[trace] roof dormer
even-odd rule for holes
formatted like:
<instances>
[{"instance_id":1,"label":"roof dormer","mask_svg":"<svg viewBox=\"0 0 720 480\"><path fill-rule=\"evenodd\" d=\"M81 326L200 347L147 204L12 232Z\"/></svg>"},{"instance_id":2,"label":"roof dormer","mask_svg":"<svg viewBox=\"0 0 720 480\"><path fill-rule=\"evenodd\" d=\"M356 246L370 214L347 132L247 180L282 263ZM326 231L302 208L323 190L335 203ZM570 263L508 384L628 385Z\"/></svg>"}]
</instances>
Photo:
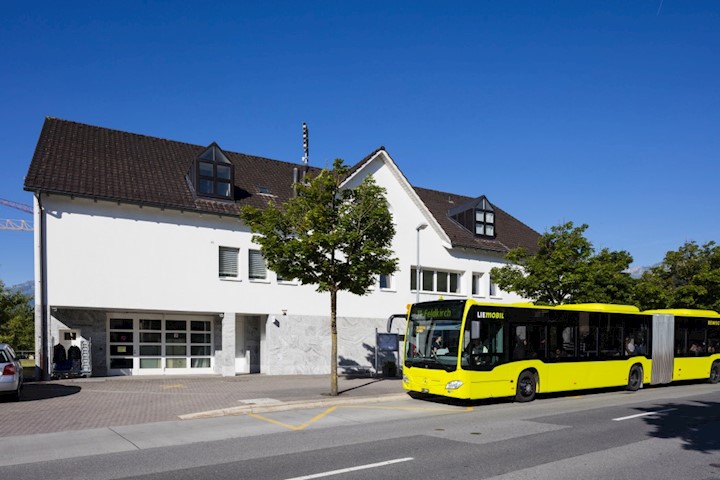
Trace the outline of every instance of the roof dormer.
<instances>
[{"instance_id":1,"label":"roof dormer","mask_svg":"<svg viewBox=\"0 0 720 480\"><path fill-rule=\"evenodd\" d=\"M494 238L496 234L495 223L495 214L494 209L485 196L482 196L451 209L448 213L450 217L477 236L490 238Z\"/></svg>"},{"instance_id":2,"label":"roof dormer","mask_svg":"<svg viewBox=\"0 0 720 480\"><path fill-rule=\"evenodd\" d=\"M214 141L202 154L195 159L193 171L194 185L198 196L234 200L234 188L233 184L234 172L234 167L222 150Z\"/></svg>"}]
</instances>

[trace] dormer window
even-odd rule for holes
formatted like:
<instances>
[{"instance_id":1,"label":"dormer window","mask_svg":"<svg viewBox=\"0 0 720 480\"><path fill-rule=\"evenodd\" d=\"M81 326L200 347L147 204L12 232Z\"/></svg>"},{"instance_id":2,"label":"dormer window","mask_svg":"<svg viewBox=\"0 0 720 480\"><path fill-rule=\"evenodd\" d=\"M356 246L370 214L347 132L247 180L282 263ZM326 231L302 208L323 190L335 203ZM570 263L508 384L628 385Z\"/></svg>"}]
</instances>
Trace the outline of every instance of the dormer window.
<instances>
[{"instance_id":1,"label":"dormer window","mask_svg":"<svg viewBox=\"0 0 720 480\"><path fill-rule=\"evenodd\" d=\"M195 160L195 184L196 190L199 196L213 197L227 199L233 199L233 189L234 167L217 144L213 143L208 149Z\"/></svg>"},{"instance_id":2,"label":"dormer window","mask_svg":"<svg viewBox=\"0 0 720 480\"><path fill-rule=\"evenodd\" d=\"M486 197L482 196L453 208L448 212L451 217L468 230L478 236L494 238L496 234L495 223L495 214L494 209Z\"/></svg>"},{"instance_id":3,"label":"dormer window","mask_svg":"<svg viewBox=\"0 0 720 480\"><path fill-rule=\"evenodd\" d=\"M475 234L485 236L494 237L495 233L495 222L494 211L487 199L483 198L475 211Z\"/></svg>"}]
</instances>

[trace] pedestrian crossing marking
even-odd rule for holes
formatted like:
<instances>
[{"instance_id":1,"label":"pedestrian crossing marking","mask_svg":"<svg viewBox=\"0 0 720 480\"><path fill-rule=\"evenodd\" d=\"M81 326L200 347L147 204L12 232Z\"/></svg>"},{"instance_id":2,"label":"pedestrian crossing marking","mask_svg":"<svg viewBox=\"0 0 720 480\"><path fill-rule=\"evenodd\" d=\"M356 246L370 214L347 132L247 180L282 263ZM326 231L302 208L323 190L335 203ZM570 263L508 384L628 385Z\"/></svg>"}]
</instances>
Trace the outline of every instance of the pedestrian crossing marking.
<instances>
[{"instance_id":1,"label":"pedestrian crossing marking","mask_svg":"<svg viewBox=\"0 0 720 480\"><path fill-rule=\"evenodd\" d=\"M334 406L327 409L323 412L317 415L308 421L298 426L288 424L257 414L248 413L248 416L269 422L270 423L284 427L295 431L304 429L311 424L319 420L338 408L338 406Z\"/></svg>"},{"instance_id":2,"label":"pedestrian crossing marking","mask_svg":"<svg viewBox=\"0 0 720 480\"><path fill-rule=\"evenodd\" d=\"M340 406L336 406L328 408L301 425L293 425L270 418L259 414L247 413L246 415L256 419L260 420L295 431L303 430L312 424L320 420L337 409L369 409L390 410L413 411L423 411L461 413L471 412L475 409L472 407L467 407L463 409L440 408L428 407L403 407L354 405Z\"/></svg>"}]
</instances>

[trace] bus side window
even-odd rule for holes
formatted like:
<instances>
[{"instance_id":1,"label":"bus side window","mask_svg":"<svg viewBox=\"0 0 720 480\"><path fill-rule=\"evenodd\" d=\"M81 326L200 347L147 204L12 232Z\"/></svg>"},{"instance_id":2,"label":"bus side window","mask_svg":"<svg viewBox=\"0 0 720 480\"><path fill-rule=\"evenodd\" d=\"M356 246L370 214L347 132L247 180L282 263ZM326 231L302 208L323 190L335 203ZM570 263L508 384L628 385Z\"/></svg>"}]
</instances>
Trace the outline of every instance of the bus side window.
<instances>
[{"instance_id":1,"label":"bus side window","mask_svg":"<svg viewBox=\"0 0 720 480\"><path fill-rule=\"evenodd\" d=\"M646 317L642 317L638 320L637 316L629 315L625 317L624 328L625 336L634 346L634 352L625 352L626 355L647 355L649 352L648 344L649 340L648 329L648 320Z\"/></svg>"},{"instance_id":2,"label":"bus side window","mask_svg":"<svg viewBox=\"0 0 720 480\"><path fill-rule=\"evenodd\" d=\"M720 353L720 326L708 326L708 353L711 354Z\"/></svg>"},{"instance_id":3,"label":"bus side window","mask_svg":"<svg viewBox=\"0 0 720 480\"><path fill-rule=\"evenodd\" d=\"M706 322L698 319L688 319L688 343L690 346L690 355L699 356L707 355Z\"/></svg>"},{"instance_id":4,"label":"bus side window","mask_svg":"<svg viewBox=\"0 0 720 480\"><path fill-rule=\"evenodd\" d=\"M578 314L573 312L551 312L548 338L550 350L550 358L576 358L577 355L576 350L577 345L576 342L578 326Z\"/></svg>"},{"instance_id":5,"label":"bus side window","mask_svg":"<svg viewBox=\"0 0 720 480\"><path fill-rule=\"evenodd\" d=\"M528 342L531 348L534 353L534 357L541 358L547 358L546 331L545 326L536 325L528 327Z\"/></svg>"},{"instance_id":6,"label":"bus side window","mask_svg":"<svg viewBox=\"0 0 720 480\"><path fill-rule=\"evenodd\" d=\"M587 312L580 312L579 317L579 326L578 330L579 338L579 353L580 357L594 358L598 356L598 320L597 315L592 315Z\"/></svg>"},{"instance_id":7,"label":"bus side window","mask_svg":"<svg viewBox=\"0 0 720 480\"><path fill-rule=\"evenodd\" d=\"M513 330L512 347L512 360L521 360L530 357L528 357L527 326L515 326Z\"/></svg>"},{"instance_id":8,"label":"bus side window","mask_svg":"<svg viewBox=\"0 0 720 480\"><path fill-rule=\"evenodd\" d=\"M619 356L623 354L622 319L620 315L614 314L601 314L600 319L600 327L599 331L600 347L601 354L605 356Z\"/></svg>"},{"instance_id":9,"label":"bus side window","mask_svg":"<svg viewBox=\"0 0 720 480\"><path fill-rule=\"evenodd\" d=\"M687 326L687 320L682 317L675 317L675 354L679 356L687 356L688 352L687 345L687 335L688 331Z\"/></svg>"}]
</instances>

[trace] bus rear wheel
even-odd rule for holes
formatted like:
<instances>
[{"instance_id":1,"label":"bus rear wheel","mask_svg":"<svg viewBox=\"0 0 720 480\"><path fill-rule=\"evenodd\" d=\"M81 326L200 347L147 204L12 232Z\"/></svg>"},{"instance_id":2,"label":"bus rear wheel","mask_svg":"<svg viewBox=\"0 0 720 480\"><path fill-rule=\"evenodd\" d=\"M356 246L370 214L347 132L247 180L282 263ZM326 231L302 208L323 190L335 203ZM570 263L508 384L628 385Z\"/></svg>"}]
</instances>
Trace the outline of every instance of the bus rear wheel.
<instances>
[{"instance_id":1,"label":"bus rear wheel","mask_svg":"<svg viewBox=\"0 0 720 480\"><path fill-rule=\"evenodd\" d=\"M523 371L518 378L515 401L520 402L529 402L535 399L537 387L537 380L535 375L529 371Z\"/></svg>"},{"instance_id":2,"label":"bus rear wheel","mask_svg":"<svg viewBox=\"0 0 720 480\"><path fill-rule=\"evenodd\" d=\"M641 365L633 365L630 370L628 378L628 383L626 389L629 391L636 391L642 386L643 372Z\"/></svg>"},{"instance_id":3,"label":"bus rear wheel","mask_svg":"<svg viewBox=\"0 0 720 480\"><path fill-rule=\"evenodd\" d=\"M716 361L711 365L710 375L708 381L709 383L713 384L717 384L720 380L720 362Z\"/></svg>"}]
</instances>

